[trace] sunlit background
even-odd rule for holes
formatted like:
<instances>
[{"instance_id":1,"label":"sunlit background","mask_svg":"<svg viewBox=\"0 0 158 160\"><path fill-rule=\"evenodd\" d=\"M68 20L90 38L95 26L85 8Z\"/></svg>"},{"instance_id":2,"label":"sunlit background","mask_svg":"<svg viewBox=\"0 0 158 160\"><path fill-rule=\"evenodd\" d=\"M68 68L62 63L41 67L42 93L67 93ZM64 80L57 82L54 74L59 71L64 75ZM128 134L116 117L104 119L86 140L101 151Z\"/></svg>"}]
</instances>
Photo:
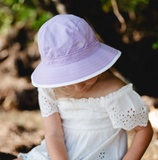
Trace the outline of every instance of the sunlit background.
<instances>
[{"instance_id":1,"label":"sunlit background","mask_svg":"<svg viewBox=\"0 0 158 160\"><path fill-rule=\"evenodd\" d=\"M135 89L142 97L146 103L149 109L149 119L151 120L154 131L153 139L142 160L158 160L158 75L158 0L0 0L0 160L11 160L20 152L27 152L32 148L40 143L44 136L43 126L38 104L37 95L37 90L32 86L30 76L32 72L40 61L40 57L37 44L37 36L38 30L43 23L55 15L68 13L77 15L85 19L93 28L99 40L122 51L122 55L120 59L116 64L113 69L114 74L123 80L127 83L133 83ZM130 130L128 140L130 145L134 133Z\"/></svg>"}]
</instances>

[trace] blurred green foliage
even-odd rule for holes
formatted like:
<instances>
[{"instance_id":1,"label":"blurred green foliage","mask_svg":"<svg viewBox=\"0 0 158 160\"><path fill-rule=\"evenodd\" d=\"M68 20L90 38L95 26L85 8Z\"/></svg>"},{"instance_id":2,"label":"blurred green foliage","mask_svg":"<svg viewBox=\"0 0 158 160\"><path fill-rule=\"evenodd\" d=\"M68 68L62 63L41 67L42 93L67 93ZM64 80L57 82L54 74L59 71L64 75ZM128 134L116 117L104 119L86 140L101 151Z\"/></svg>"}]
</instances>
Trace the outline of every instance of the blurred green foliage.
<instances>
[{"instance_id":1,"label":"blurred green foliage","mask_svg":"<svg viewBox=\"0 0 158 160\"><path fill-rule=\"evenodd\" d=\"M48 11L45 11L39 7L38 2L40 1L36 0L0 0L0 34L7 34L8 30L11 26L24 26L32 30L33 30L37 31L43 23L49 19L54 15ZM137 26L142 26L144 25L140 25L146 17L145 17L143 12L142 11L148 6L150 1L148 0L114 0L117 3L120 13L128 13L128 14L132 12L137 15L138 22L134 21ZM112 2L113 0L99 0L101 3L102 7L105 12L109 12L112 11ZM152 47L153 49L157 49L158 47L158 41L154 43ZM153 29L153 32L158 29L157 25L155 25L155 29ZM128 26L130 28L133 30L133 24L130 24L130 27ZM50 1L52 0L47 0Z\"/></svg>"},{"instance_id":2,"label":"blurred green foliage","mask_svg":"<svg viewBox=\"0 0 158 160\"><path fill-rule=\"evenodd\" d=\"M151 34L158 38L158 30L157 19L154 17L158 17L157 16L154 10L151 10L148 8L150 1L151 0L114 0L116 2L117 4L118 9L120 13L126 13L131 14L129 13L134 13L134 16L136 16L134 23L130 22L126 22L126 25L128 25L128 28L129 32L133 32L133 30L137 29L143 32L143 30L147 33ZM108 11L112 10L112 2L113 0L105 0L100 0L102 7L105 12L110 12ZM154 16L149 17L152 18L150 20L145 13L144 15L144 10L150 10L150 13L150 14ZM158 39L154 44L153 42L152 49L156 50L157 48L158 50ZM138 28L133 28L136 27ZM154 20L155 19L157 20ZM154 24L155 23L157 24Z\"/></svg>"},{"instance_id":3,"label":"blurred green foliage","mask_svg":"<svg viewBox=\"0 0 158 160\"><path fill-rule=\"evenodd\" d=\"M136 11L137 10L137 6L139 6L139 10L142 11L142 9L143 9L149 4L149 0L127 0L129 1L125 0L120 0L122 1L118 1L119 8L123 11L127 12L132 11Z\"/></svg>"},{"instance_id":4,"label":"blurred green foliage","mask_svg":"<svg viewBox=\"0 0 158 160\"><path fill-rule=\"evenodd\" d=\"M139 10L141 6L142 10L144 8L149 4L149 0L117 0L117 2L119 9L120 10L124 12L136 11L137 6L140 5ZM111 7L111 4L112 0L100 0L101 3L103 7L103 10L106 12L108 12Z\"/></svg>"},{"instance_id":5,"label":"blurred green foliage","mask_svg":"<svg viewBox=\"0 0 158 160\"><path fill-rule=\"evenodd\" d=\"M158 49L158 39L157 42L155 42L152 46L153 49Z\"/></svg>"},{"instance_id":6,"label":"blurred green foliage","mask_svg":"<svg viewBox=\"0 0 158 160\"><path fill-rule=\"evenodd\" d=\"M6 34L8 30L11 26L17 25L26 26L34 30L40 29L39 28L42 24L53 16L50 12L43 11L43 10L36 6L32 0L0 0L0 33L2 34Z\"/></svg>"}]
</instances>

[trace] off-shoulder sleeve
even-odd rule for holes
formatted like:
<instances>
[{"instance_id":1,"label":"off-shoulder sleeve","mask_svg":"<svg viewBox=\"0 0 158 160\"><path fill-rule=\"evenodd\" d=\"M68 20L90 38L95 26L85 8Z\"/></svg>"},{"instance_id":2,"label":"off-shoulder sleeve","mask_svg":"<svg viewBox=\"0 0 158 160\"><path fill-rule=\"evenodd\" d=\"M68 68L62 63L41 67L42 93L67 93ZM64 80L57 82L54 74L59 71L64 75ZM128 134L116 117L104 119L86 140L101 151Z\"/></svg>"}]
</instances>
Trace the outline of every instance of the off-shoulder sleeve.
<instances>
[{"instance_id":1,"label":"off-shoulder sleeve","mask_svg":"<svg viewBox=\"0 0 158 160\"><path fill-rule=\"evenodd\" d=\"M56 101L55 95L53 91L53 89L39 88L38 89L38 96L39 104L42 116L43 117L47 117L51 115L56 112L59 112L58 107Z\"/></svg>"},{"instance_id":2,"label":"off-shoulder sleeve","mask_svg":"<svg viewBox=\"0 0 158 160\"><path fill-rule=\"evenodd\" d=\"M148 118L148 109L145 103L141 97L132 89L132 84L122 88L118 93L119 94L112 96L116 99L111 99L108 104L107 106L107 110L111 120L114 128L122 128L126 130L130 130L136 127L137 126L147 126Z\"/></svg>"}]
</instances>

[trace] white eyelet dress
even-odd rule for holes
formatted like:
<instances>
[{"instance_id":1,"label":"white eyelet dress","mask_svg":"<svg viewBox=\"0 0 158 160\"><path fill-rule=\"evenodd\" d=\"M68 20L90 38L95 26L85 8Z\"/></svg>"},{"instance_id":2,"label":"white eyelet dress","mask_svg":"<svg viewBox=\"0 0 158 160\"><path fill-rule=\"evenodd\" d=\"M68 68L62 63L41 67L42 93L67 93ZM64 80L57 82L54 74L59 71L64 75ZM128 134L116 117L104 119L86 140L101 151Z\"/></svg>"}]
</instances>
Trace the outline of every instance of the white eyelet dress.
<instances>
[{"instance_id":1,"label":"white eyelet dress","mask_svg":"<svg viewBox=\"0 0 158 160\"><path fill-rule=\"evenodd\" d=\"M104 97L96 98L83 99L65 98L55 99L55 95L52 89L46 89L38 88L39 94L39 101L41 112L43 117L47 117L55 112L59 112L62 120L62 124L64 132L66 148L69 160L121 160L127 151L127 139L126 130L130 130L138 126L146 126L148 121L148 110L145 103L139 95L132 89L132 84L128 84L117 91L110 94ZM24 160L50 160L46 147L45 140L44 139L41 144L33 149L27 154L20 153L17 157L23 157Z\"/></svg>"}]
</instances>

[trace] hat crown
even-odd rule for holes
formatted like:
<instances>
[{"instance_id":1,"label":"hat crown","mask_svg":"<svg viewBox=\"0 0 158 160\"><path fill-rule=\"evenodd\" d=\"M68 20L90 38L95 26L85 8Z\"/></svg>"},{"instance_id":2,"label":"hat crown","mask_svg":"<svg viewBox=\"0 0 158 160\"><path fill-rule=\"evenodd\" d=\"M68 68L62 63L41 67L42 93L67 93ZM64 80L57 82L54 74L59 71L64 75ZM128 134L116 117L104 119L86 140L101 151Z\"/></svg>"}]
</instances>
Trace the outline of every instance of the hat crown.
<instances>
[{"instance_id":1,"label":"hat crown","mask_svg":"<svg viewBox=\"0 0 158 160\"><path fill-rule=\"evenodd\" d=\"M42 59L51 59L58 58L71 55L72 54L76 54L74 53L79 52L87 47L93 43L96 39L94 32L85 20L79 17L72 15L57 15L50 19L50 20L43 24L39 31L38 36L38 42L39 50Z\"/></svg>"}]
</instances>

